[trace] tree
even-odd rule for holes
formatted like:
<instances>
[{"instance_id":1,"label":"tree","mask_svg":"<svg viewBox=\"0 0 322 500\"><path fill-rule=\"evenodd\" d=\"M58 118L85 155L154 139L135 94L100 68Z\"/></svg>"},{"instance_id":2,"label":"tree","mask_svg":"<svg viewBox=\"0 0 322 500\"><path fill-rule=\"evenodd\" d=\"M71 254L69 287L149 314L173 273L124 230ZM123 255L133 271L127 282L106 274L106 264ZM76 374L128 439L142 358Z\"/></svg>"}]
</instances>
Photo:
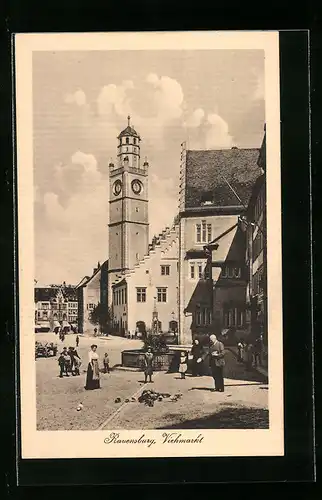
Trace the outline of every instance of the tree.
<instances>
[{"instance_id":1,"label":"tree","mask_svg":"<svg viewBox=\"0 0 322 500\"><path fill-rule=\"evenodd\" d=\"M95 325L99 325L101 331L106 333L108 329L108 325L111 319L111 314L108 306L104 304L98 303L92 310L90 316L90 321Z\"/></svg>"}]
</instances>

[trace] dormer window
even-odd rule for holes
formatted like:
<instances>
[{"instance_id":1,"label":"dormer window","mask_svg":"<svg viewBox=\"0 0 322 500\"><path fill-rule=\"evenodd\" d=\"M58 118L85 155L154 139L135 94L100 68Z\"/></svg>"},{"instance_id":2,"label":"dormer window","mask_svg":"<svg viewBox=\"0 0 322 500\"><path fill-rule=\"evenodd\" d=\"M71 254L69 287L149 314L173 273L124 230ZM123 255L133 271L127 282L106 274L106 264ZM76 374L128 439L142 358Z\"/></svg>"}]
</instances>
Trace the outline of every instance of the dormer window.
<instances>
[{"instance_id":1,"label":"dormer window","mask_svg":"<svg viewBox=\"0 0 322 500\"><path fill-rule=\"evenodd\" d=\"M208 192L203 193L201 197L200 202L202 206L206 205L212 205L214 204L214 200L213 193L210 191L206 191Z\"/></svg>"}]
</instances>

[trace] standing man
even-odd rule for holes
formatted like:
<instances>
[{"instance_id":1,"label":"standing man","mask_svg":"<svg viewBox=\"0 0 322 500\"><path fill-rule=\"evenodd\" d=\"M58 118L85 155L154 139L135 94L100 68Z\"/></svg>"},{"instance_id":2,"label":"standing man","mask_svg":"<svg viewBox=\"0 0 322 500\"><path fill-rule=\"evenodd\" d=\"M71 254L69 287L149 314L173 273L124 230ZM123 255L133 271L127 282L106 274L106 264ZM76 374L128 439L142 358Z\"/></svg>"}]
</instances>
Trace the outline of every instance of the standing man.
<instances>
[{"instance_id":1,"label":"standing man","mask_svg":"<svg viewBox=\"0 0 322 500\"><path fill-rule=\"evenodd\" d=\"M77 333L76 340L76 346L78 349L79 343L79 337Z\"/></svg>"},{"instance_id":2,"label":"standing man","mask_svg":"<svg viewBox=\"0 0 322 500\"><path fill-rule=\"evenodd\" d=\"M210 337L210 346L209 350L210 360L210 365L215 385L214 391L219 392L224 392L224 387L223 368L225 364L224 357L224 344L217 339L216 335L212 334Z\"/></svg>"}]
</instances>

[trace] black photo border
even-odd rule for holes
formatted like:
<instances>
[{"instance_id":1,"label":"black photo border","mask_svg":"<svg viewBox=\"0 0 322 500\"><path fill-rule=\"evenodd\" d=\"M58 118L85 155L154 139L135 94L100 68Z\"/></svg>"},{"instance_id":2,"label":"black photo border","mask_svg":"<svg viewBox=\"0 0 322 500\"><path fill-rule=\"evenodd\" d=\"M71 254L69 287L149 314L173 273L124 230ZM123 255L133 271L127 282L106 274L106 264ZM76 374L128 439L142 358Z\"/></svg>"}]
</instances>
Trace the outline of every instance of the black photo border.
<instances>
[{"instance_id":1,"label":"black photo border","mask_svg":"<svg viewBox=\"0 0 322 500\"><path fill-rule=\"evenodd\" d=\"M16 280L17 274L17 187L15 182L17 165L12 160L15 148L14 129L14 93L11 101L11 95L14 90L14 56L11 51L12 34L19 32L74 32L66 28L72 26L71 14L58 22L59 8L52 20L44 14L32 22L32 10L29 18L22 16L23 6L19 6L19 14L12 12L11 25L6 29L2 63L6 65L4 93L7 97L1 135L4 144L5 178L3 196L1 200L3 211L6 216L3 229L5 250L12 265L4 269L5 305L3 355L3 368L2 394L4 398L3 410L8 417L4 441L11 450L5 477L7 490L17 486L106 485L219 483L278 482L313 482L315 477L312 362L313 358L311 266L311 202L309 72L310 39L308 30L280 30L280 63L282 198L284 371L285 457L263 457L135 459L91 459L21 460L20 455L19 406L19 320L18 316L19 296L19 284ZM77 31L132 31L128 21L121 27L101 26L91 30L78 27ZM157 15L149 25L149 31L162 31ZM181 30L196 30L196 23L190 18ZM136 22L136 31L146 31L142 23ZM167 30L176 30L170 21L165 23ZM207 29L218 29L208 23ZM230 30L238 28L226 26ZM256 29L249 26L245 30Z\"/></svg>"}]
</instances>

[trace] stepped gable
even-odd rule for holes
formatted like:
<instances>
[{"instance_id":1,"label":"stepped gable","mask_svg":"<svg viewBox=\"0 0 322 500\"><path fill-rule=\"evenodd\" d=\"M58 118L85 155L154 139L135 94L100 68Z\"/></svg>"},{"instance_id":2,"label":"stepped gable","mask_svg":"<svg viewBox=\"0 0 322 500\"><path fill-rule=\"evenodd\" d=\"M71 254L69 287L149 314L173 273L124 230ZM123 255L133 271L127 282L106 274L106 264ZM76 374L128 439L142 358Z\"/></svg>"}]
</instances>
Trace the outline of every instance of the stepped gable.
<instances>
[{"instance_id":1,"label":"stepped gable","mask_svg":"<svg viewBox=\"0 0 322 500\"><path fill-rule=\"evenodd\" d=\"M157 249L160 249L162 252L162 244L170 241L170 247L172 244L172 239L177 238L178 234L178 230L179 226L176 224L171 227L167 226L158 236L154 236L150 244L149 245L149 249L147 254L136 264L132 270L125 271L122 275L118 275L113 284L114 285L118 285L128 276L136 272L134 271L149 260L151 255L155 254Z\"/></svg>"},{"instance_id":2,"label":"stepped gable","mask_svg":"<svg viewBox=\"0 0 322 500\"><path fill-rule=\"evenodd\" d=\"M253 185L261 172L258 163L259 154L260 150L258 148L248 149L240 149L234 146L232 149L222 150L186 150L185 178L185 205L186 209L202 206L203 197L211 192L213 200L213 205L218 207L239 206L240 202L226 183L225 178L241 199L244 205L247 206L252 190Z\"/></svg>"}]
</instances>

